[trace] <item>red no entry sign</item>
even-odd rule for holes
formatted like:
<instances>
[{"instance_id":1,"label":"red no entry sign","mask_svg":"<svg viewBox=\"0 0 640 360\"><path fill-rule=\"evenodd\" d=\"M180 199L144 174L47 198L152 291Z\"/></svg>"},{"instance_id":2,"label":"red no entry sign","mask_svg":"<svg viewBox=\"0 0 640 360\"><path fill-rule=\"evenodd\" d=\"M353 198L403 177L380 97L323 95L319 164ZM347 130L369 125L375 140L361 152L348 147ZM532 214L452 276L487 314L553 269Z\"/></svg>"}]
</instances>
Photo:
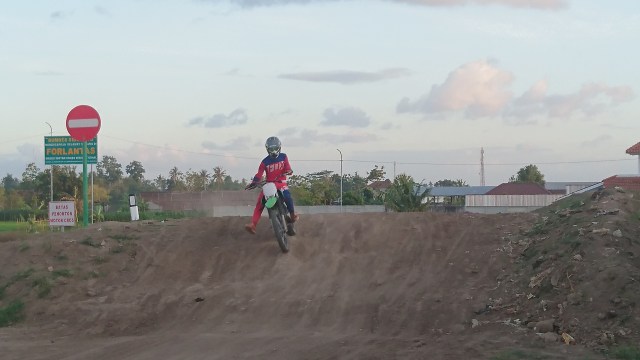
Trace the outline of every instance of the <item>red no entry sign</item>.
<instances>
[{"instance_id":1,"label":"red no entry sign","mask_svg":"<svg viewBox=\"0 0 640 360\"><path fill-rule=\"evenodd\" d=\"M90 106L86 105L79 105L72 109L67 116L66 123L67 130L71 137L79 141L84 142L91 140L96 136L101 126L100 116L96 110Z\"/></svg>"}]
</instances>

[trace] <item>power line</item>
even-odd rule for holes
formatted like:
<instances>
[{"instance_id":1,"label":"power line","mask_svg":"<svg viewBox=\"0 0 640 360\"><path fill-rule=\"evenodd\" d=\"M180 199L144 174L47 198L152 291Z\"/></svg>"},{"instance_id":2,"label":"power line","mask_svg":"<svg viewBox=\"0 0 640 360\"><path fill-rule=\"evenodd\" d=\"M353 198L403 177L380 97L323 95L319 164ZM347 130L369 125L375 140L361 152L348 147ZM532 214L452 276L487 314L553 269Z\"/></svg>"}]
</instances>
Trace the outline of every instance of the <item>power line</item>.
<instances>
[{"instance_id":1,"label":"power line","mask_svg":"<svg viewBox=\"0 0 640 360\"><path fill-rule=\"evenodd\" d=\"M234 158L239 159L246 159L255 160L256 157L243 156L223 154L212 153L206 152L201 152L182 149L175 148L171 148L164 146L155 145L143 143L137 141L133 141L116 137L105 135L101 136L113 139L127 142L139 145L161 149L194 154L209 156L222 157Z\"/></svg>"},{"instance_id":2,"label":"power line","mask_svg":"<svg viewBox=\"0 0 640 360\"><path fill-rule=\"evenodd\" d=\"M106 135L100 136L143 146L173 151L201 155L207 156L251 160L255 160L260 157L243 156L239 155L192 151L178 148L171 148L164 146L154 145ZM630 161L638 161L634 158L627 158L623 159L611 159L589 160L562 161L542 162L531 161L514 163L484 163L484 166L518 166L530 164L543 165L583 164L594 163L619 162ZM455 163L447 162L443 163L437 162L412 162L390 161L359 159L343 159L344 162L359 163L387 164L406 165L439 166L477 166L477 163ZM340 161L339 159L291 159L297 162L335 162ZM41 135L32 135L34 136L11 140L11 142L34 138Z\"/></svg>"},{"instance_id":3,"label":"power line","mask_svg":"<svg viewBox=\"0 0 640 360\"><path fill-rule=\"evenodd\" d=\"M528 164L545 165L575 164L586 163L598 163L609 162L632 161L637 161L634 159L602 159L600 160L586 160L568 161L546 162L539 162L531 161L515 163L485 163L484 166L515 166ZM477 163L443 163L421 162L398 162L398 164L409 165L421 165L444 166L477 166Z\"/></svg>"},{"instance_id":4,"label":"power line","mask_svg":"<svg viewBox=\"0 0 640 360\"><path fill-rule=\"evenodd\" d=\"M3 145L15 142L31 139L42 136L43 135L34 135L30 136L21 138L14 139L2 142L0 142L0 145Z\"/></svg>"}]
</instances>

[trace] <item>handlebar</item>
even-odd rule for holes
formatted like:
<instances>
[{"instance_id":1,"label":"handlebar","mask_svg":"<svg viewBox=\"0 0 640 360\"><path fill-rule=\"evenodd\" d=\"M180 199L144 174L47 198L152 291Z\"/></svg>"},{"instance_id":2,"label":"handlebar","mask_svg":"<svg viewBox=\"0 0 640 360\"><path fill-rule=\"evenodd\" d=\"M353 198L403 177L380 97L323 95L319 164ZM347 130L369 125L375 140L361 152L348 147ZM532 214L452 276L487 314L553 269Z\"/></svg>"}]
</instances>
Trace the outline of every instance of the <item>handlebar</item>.
<instances>
[{"instance_id":1,"label":"handlebar","mask_svg":"<svg viewBox=\"0 0 640 360\"><path fill-rule=\"evenodd\" d=\"M257 187L262 187L268 181L264 180L262 180L258 182L253 182L253 181L245 187L245 190L249 190L253 189ZM283 175L288 176L292 175L293 173L292 169L287 171L283 173ZM276 183L281 183L286 180L278 180L274 181L270 181Z\"/></svg>"},{"instance_id":2,"label":"handlebar","mask_svg":"<svg viewBox=\"0 0 640 360\"><path fill-rule=\"evenodd\" d=\"M249 190L253 189L257 187L261 187L268 182L277 183L282 183L283 181L284 180L280 180L270 181L262 180L256 183L252 182L245 187L245 190Z\"/></svg>"}]
</instances>

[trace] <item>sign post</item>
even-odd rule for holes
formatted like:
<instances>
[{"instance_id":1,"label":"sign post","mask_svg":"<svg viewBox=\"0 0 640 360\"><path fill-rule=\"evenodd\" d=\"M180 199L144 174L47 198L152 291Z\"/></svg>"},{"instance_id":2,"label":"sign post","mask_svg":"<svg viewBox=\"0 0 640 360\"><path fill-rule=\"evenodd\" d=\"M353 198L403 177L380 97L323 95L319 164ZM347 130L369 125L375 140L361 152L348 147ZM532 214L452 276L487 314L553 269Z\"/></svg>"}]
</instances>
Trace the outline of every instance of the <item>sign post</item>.
<instances>
[{"instance_id":1,"label":"sign post","mask_svg":"<svg viewBox=\"0 0 640 360\"><path fill-rule=\"evenodd\" d=\"M101 120L97 111L89 105L78 105L71 110L68 115L66 121L66 126L71 137L83 143L83 225L85 228L88 224L88 193L87 189L88 185L87 174L87 142L93 139L97 134L101 126Z\"/></svg>"},{"instance_id":2,"label":"sign post","mask_svg":"<svg viewBox=\"0 0 640 360\"><path fill-rule=\"evenodd\" d=\"M67 226L75 226L76 220L76 215L75 203L72 201L53 201L49 203L49 226L58 226L62 227Z\"/></svg>"},{"instance_id":3,"label":"sign post","mask_svg":"<svg viewBox=\"0 0 640 360\"><path fill-rule=\"evenodd\" d=\"M44 155L45 165L68 165L77 164L79 165L83 163L83 143L74 139L69 136L44 136ZM98 136L87 142L87 161L89 165L96 164L98 163Z\"/></svg>"}]
</instances>

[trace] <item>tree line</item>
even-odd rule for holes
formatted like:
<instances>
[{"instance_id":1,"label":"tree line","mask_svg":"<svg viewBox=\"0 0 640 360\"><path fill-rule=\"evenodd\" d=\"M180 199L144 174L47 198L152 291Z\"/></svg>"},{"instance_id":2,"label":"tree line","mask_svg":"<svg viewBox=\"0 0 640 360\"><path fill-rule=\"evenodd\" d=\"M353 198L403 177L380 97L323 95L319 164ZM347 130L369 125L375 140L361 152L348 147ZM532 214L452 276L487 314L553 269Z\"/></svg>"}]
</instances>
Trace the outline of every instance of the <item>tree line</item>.
<instances>
[{"instance_id":1,"label":"tree line","mask_svg":"<svg viewBox=\"0 0 640 360\"><path fill-rule=\"evenodd\" d=\"M392 180L387 179L384 166L375 165L371 170L362 175L357 173L340 175L328 170L324 170L304 175L292 175L289 179L289 186L297 204L304 205L386 205L397 211L411 211L422 210L421 204L429 192L424 190L436 186L469 186L465 181L445 179L427 183L419 183L407 174L400 174ZM234 179L220 166L208 169L182 171L175 166L169 170L166 176L160 175L151 180L145 178L145 169L140 161L132 161L124 167L112 156L103 156L92 173L93 184L93 203L103 206L105 210L128 210L128 195L143 192L190 192L236 190L242 190L248 183L247 179ZM35 163L28 163L20 178L8 173L1 179L0 198L0 210L31 210L46 209L49 200L71 200L78 201L82 196L82 174L77 172L76 166L53 166L41 170ZM518 182L532 181L544 184L544 178L535 165L528 165L508 180ZM385 181L390 185L377 189L373 184Z\"/></svg>"}]
</instances>

